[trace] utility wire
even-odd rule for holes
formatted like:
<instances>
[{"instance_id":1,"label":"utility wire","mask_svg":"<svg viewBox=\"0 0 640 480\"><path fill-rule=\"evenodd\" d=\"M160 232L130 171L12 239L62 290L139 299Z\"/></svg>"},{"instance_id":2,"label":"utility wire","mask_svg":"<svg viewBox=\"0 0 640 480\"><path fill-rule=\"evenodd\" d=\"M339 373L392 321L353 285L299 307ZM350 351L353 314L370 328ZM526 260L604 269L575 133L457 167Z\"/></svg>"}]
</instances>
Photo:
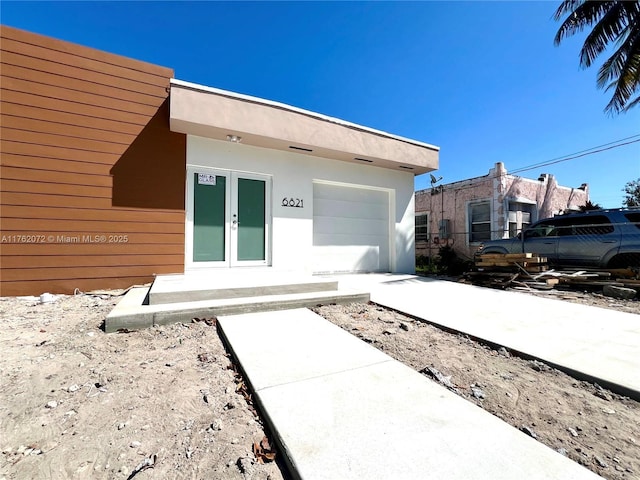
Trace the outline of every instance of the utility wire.
<instances>
[{"instance_id":1,"label":"utility wire","mask_svg":"<svg viewBox=\"0 0 640 480\"><path fill-rule=\"evenodd\" d=\"M549 162L550 162L580 154L604 147L605 147L622 142L635 138L640 137L640 134L636 134L631 136L620 139L596 146L583 150L551 159L547 161L542 162L528 166L521 167L514 169L514 172L521 171L526 171L523 169L537 168L535 167L544 166Z\"/></svg>"},{"instance_id":2,"label":"utility wire","mask_svg":"<svg viewBox=\"0 0 640 480\"><path fill-rule=\"evenodd\" d=\"M638 139L622 143L617 143L627 139L618 140L617 142L613 142L580 152L563 157L561 157L549 161L526 167L519 168L512 171L509 173L518 173L527 171L541 167L555 164L575 159L594 154L620 147L635 143L640 142L640 138ZM640 136L639 135L627 138L632 138Z\"/></svg>"},{"instance_id":3,"label":"utility wire","mask_svg":"<svg viewBox=\"0 0 640 480\"><path fill-rule=\"evenodd\" d=\"M560 157L528 166L521 167L513 170L508 170L507 174L511 175L522 172L579 158L589 155L594 154L635 143L640 142L640 138L627 142L623 141L640 137L640 134L631 136L620 139L614 141ZM456 190L464 190L474 188L479 184L487 182L493 181L494 177L484 176L453 182L454 183L470 182L469 184L456 187ZM447 185L445 184L440 186L436 186L434 190ZM433 190L429 187L422 190Z\"/></svg>"}]
</instances>

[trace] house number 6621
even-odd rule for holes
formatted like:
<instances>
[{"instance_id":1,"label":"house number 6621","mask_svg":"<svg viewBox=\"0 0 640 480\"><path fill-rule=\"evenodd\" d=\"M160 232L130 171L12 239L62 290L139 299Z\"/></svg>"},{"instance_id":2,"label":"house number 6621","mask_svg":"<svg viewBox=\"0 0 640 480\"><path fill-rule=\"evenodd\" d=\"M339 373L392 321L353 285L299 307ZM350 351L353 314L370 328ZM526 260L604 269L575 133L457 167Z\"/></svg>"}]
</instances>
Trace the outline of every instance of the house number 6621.
<instances>
[{"instance_id":1,"label":"house number 6621","mask_svg":"<svg viewBox=\"0 0 640 480\"><path fill-rule=\"evenodd\" d=\"M282 201L282 206L285 207L304 208L303 205L303 199L295 198L289 198L285 197Z\"/></svg>"}]
</instances>

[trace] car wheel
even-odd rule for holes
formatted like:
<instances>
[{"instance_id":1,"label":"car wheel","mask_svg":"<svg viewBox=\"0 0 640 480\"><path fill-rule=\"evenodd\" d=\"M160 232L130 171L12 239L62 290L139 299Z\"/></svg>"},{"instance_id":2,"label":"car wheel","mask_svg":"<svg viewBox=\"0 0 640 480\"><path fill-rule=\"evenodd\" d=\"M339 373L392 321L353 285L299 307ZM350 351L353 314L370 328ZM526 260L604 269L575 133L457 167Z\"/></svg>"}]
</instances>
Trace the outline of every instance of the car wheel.
<instances>
[{"instance_id":1,"label":"car wheel","mask_svg":"<svg viewBox=\"0 0 640 480\"><path fill-rule=\"evenodd\" d=\"M610 260L608 264L608 268L613 268L617 269L619 268L640 267L640 252L634 252L628 253L619 254L615 256Z\"/></svg>"}]
</instances>

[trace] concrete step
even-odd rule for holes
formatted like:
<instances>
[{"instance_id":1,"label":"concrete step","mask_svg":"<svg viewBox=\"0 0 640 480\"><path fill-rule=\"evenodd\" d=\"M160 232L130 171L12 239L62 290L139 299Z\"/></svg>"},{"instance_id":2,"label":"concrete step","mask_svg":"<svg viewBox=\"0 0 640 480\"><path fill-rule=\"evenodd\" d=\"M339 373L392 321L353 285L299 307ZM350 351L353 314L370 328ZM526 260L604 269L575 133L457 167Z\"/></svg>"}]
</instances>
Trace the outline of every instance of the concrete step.
<instances>
[{"instance_id":1,"label":"concrete step","mask_svg":"<svg viewBox=\"0 0 640 480\"><path fill-rule=\"evenodd\" d=\"M149 305L155 305L208 300L257 297L316 292L334 291L338 289L338 280L308 275L293 274L288 272L274 272L270 271L265 273L254 270L250 272L232 273L226 272L208 272L204 274L172 275L163 275L156 278L149 292Z\"/></svg>"},{"instance_id":2,"label":"concrete step","mask_svg":"<svg viewBox=\"0 0 640 480\"><path fill-rule=\"evenodd\" d=\"M105 332L110 333L122 328L133 330L147 328L152 326L180 322L189 322L194 318L209 318L213 316L232 315L247 313L312 307L317 305L334 303L341 304L369 301L369 290L344 289L325 291L281 294L208 300L188 301L150 305L146 301L150 288L135 288L130 290L109 314L105 320Z\"/></svg>"}]
</instances>

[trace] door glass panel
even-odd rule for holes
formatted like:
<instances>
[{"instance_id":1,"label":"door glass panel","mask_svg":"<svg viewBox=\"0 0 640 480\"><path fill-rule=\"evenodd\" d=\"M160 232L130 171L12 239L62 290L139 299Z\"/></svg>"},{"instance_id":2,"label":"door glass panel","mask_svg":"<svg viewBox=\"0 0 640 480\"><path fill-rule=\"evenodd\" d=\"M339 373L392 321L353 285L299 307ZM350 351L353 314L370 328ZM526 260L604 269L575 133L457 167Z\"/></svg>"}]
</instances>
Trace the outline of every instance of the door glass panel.
<instances>
[{"instance_id":1,"label":"door glass panel","mask_svg":"<svg viewBox=\"0 0 640 480\"><path fill-rule=\"evenodd\" d=\"M194 173L194 207L193 230L193 262L225 261L225 227L226 177Z\"/></svg>"},{"instance_id":2,"label":"door glass panel","mask_svg":"<svg viewBox=\"0 0 640 480\"><path fill-rule=\"evenodd\" d=\"M265 181L252 179L238 178L237 185L238 210L237 253L237 261L258 260L265 260Z\"/></svg>"}]
</instances>

